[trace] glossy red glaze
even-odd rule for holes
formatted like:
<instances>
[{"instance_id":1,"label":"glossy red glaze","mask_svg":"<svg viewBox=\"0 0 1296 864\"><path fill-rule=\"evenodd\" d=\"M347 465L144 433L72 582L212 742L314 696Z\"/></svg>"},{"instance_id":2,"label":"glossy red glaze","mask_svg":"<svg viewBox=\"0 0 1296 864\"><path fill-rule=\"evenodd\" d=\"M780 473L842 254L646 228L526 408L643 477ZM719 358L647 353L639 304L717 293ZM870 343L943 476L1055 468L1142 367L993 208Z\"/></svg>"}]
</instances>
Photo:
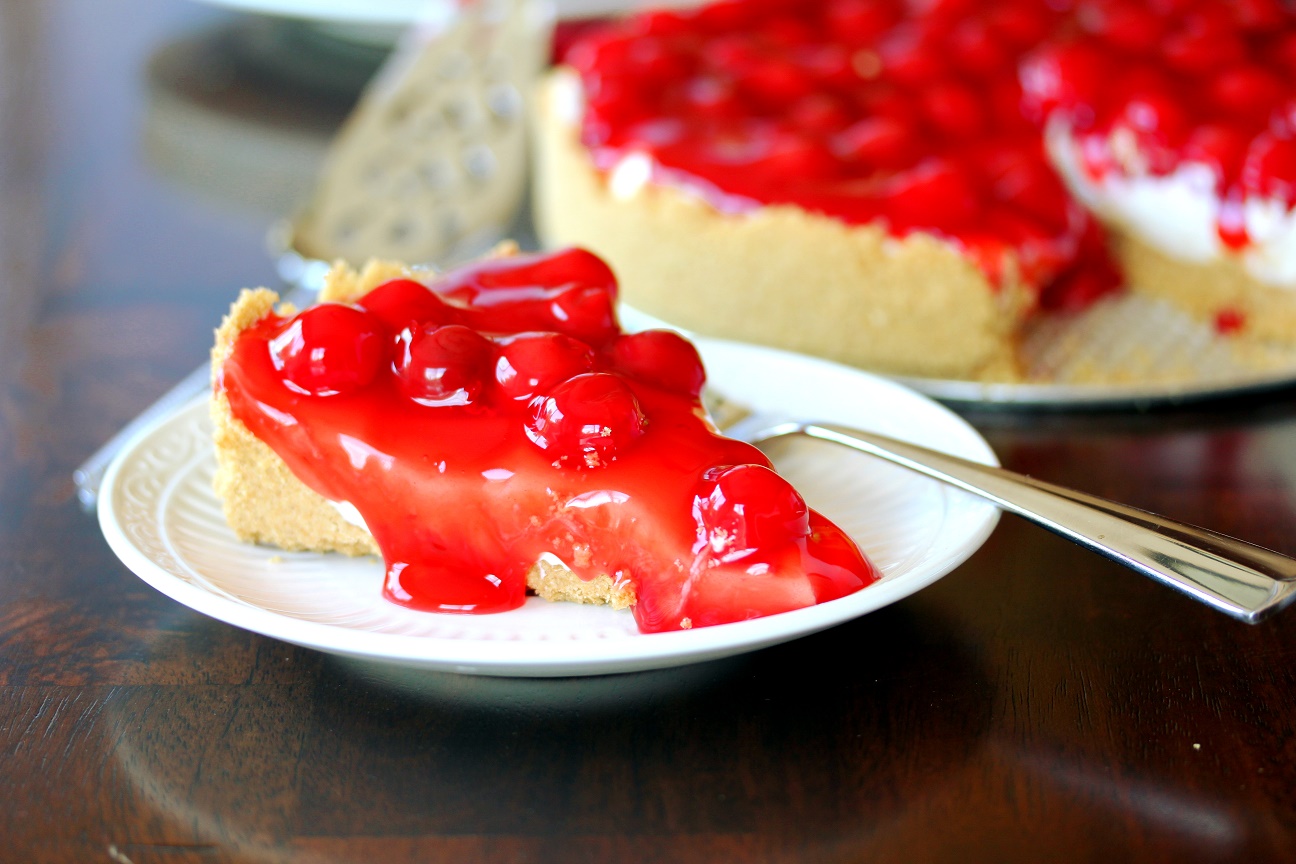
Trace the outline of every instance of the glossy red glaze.
<instances>
[{"instance_id":1,"label":"glossy red glaze","mask_svg":"<svg viewBox=\"0 0 1296 864\"><path fill-rule=\"evenodd\" d=\"M1087 167L1097 180L1108 173L1166 175L1188 161L1206 164L1216 176L1219 236L1227 248L1239 249L1249 242L1239 215L1241 203L1251 196L1279 200L1289 208L1296 206L1296 146L1291 107L1296 105L1296 41L1296 6L1265 0L1233 3L1193 0L1175 4L1116 0L1088 0L1080 5L1068 34L1034 52L1022 68L1028 108L1043 122L1062 122L1086 154Z\"/></svg>"},{"instance_id":2,"label":"glossy red glaze","mask_svg":"<svg viewBox=\"0 0 1296 864\"><path fill-rule=\"evenodd\" d=\"M611 309L617 286L602 261L578 249L550 255L498 259L446 274L429 288L407 279L383 284L354 305L321 315L316 307L288 320L271 315L241 334L220 375L234 415L284 459L296 476L330 501L351 501L374 536L387 562L386 597L413 608L453 612L492 612L515 608L524 602L526 573L544 552L554 554L583 579L605 574L634 584L638 600L634 613L642 631L659 631L748 619L836 599L876 581L873 569L845 533L811 510L755 447L723 438L709 427L698 397L704 375L694 348L674 333L622 334ZM322 396L291 385L275 346L282 333L294 333L295 357L327 347L330 375L353 383ZM372 332L382 334L378 362L352 343Z\"/></svg>"},{"instance_id":3,"label":"glossy red glaze","mask_svg":"<svg viewBox=\"0 0 1296 864\"><path fill-rule=\"evenodd\" d=\"M660 182L681 182L729 209L788 203L853 224L881 224L897 237L918 231L936 234L966 252L995 281L1002 276L1005 250L1014 253L1023 279L1040 288L1084 264L1078 253L1090 221L1048 166L1037 127L1021 112L1016 62L1063 18L1042 0L905 4L892 0L830 0L814 3L728 0L691 11L663 12L627 19L577 41L565 58L580 74L587 100L581 136L600 168L610 168L631 152L650 153ZM1004 157L1017 161L1027 184L1000 181Z\"/></svg>"}]
</instances>

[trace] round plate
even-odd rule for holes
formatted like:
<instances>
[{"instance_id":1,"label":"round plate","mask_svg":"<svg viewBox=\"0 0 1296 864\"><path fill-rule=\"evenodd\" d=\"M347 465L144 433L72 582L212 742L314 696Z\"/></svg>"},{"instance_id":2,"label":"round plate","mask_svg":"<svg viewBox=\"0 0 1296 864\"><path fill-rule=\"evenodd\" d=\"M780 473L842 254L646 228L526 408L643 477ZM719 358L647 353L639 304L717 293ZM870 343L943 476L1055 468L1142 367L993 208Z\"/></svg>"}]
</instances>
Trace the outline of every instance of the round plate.
<instances>
[{"instance_id":1,"label":"round plate","mask_svg":"<svg viewBox=\"0 0 1296 864\"><path fill-rule=\"evenodd\" d=\"M629 612L529 599L522 609L496 615L463 616L416 612L381 599L383 568L378 559L289 552L239 542L227 526L212 488L214 460L205 398L148 427L118 454L105 476L98 513L105 538L122 561L150 585L194 610L244 629L338 655L436 670L503 676L573 676L662 668L738 654L799 637L858 617L912 594L954 569L980 546L996 524L999 510L981 499L868 456L804 438L782 442L770 455L811 504L850 533L882 573L881 581L851 596L813 607L737 623L678 632L641 634ZM997 462L983 437L957 415L901 385L832 363L749 345L698 339L712 387L732 401L756 408L869 429L988 464Z\"/></svg>"}]
</instances>

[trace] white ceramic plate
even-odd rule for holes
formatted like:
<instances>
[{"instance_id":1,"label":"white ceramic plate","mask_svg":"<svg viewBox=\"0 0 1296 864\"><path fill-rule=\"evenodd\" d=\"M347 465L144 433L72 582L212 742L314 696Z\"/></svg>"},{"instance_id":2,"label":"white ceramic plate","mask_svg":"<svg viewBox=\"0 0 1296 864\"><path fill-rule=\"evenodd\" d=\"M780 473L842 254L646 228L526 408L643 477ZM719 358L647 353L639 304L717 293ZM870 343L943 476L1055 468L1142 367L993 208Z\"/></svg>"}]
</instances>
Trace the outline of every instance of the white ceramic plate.
<instances>
[{"instance_id":1,"label":"white ceramic plate","mask_svg":"<svg viewBox=\"0 0 1296 864\"><path fill-rule=\"evenodd\" d=\"M530 599L522 609L483 617L414 612L381 599L382 567L377 559L287 552L238 542L226 525L210 484L214 467L205 399L199 400L145 430L120 452L110 467L100 493L99 518L105 537L122 561L149 584L192 609L238 627L337 655L444 671L507 676L566 676L613 673L674 666L750 651L818 631L883 607L926 587L963 562L982 544L998 520L998 509L973 496L883 462L821 442L795 441L772 453L778 465L812 505L848 530L884 575L880 582L851 596L814 607L740 623L660 634L640 634L629 612ZM985 440L959 416L900 385L855 370L806 357L735 343L698 339L713 388L746 405L865 428L994 465L997 461Z\"/></svg>"}]
</instances>

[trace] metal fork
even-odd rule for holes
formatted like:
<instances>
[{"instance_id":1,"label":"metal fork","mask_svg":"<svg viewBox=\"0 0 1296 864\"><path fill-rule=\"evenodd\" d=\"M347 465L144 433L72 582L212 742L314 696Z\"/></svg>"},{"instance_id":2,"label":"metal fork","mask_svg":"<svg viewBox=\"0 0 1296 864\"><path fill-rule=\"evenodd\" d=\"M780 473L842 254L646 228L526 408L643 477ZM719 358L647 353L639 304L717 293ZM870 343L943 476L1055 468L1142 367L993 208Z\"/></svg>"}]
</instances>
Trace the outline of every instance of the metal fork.
<instances>
[{"instance_id":1,"label":"metal fork","mask_svg":"<svg viewBox=\"0 0 1296 864\"><path fill-rule=\"evenodd\" d=\"M859 429L764 414L750 414L724 426L725 434L757 445L787 436L802 436L825 441L875 456L981 496L994 504L1240 620L1253 624L1290 603L1296 594L1296 560L1253 544L1094 496Z\"/></svg>"}]
</instances>

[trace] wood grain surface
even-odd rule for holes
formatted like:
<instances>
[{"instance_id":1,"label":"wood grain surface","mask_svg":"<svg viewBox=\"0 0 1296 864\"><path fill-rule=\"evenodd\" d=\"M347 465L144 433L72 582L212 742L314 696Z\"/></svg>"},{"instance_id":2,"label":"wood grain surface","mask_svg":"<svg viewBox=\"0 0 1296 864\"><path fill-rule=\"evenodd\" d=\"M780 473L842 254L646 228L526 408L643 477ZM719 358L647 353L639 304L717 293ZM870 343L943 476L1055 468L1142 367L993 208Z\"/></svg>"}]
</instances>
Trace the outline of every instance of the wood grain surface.
<instances>
[{"instance_id":1,"label":"wood grain surface","mask_svg":"<svg viewBox=\"0 0 1296 864\"><path fill-rule=\"evenodd\" d=\"M120 564L76 499L70 472L95 447L204 358L212 328L240 286L275 283L263 236L272 220L296 207L323 144L355 96L343 86L317 87L250 48L261 21L185 0L0 0L0 860L30 862L947 862L1290 861L1296 848L1296 611L1248 628L1009 517L971 560L929 590L844 627L746 657L658 673L553 681L493 680L358 666L225 626L161 596ZM1296 392L1152 411L1038 414L987 411L971 414L1009 467L1296 553Z\"/></svg>"}]
</instances>

